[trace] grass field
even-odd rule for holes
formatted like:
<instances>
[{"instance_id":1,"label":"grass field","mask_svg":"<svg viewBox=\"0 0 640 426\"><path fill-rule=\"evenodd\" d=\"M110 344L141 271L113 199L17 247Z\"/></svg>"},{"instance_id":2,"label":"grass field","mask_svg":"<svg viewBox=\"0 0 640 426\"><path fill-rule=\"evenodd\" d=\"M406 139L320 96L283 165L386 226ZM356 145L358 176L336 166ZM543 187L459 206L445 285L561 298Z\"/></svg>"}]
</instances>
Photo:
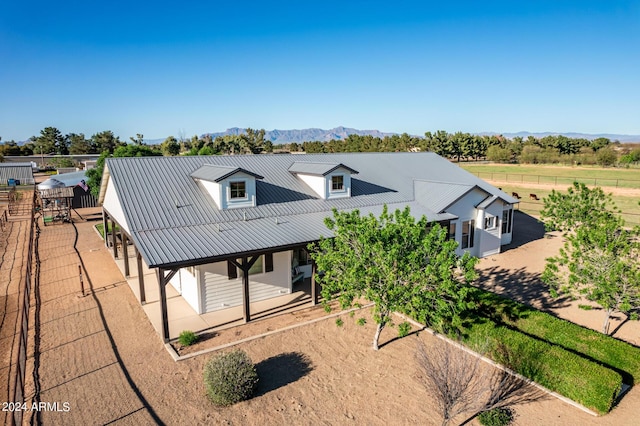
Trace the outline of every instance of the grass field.
<instances>
[{"instance_id":1,"label":"grass field","mask_svg":"<svg viewBox=\"0 0 640 426\"><path fill-rule=\"evenodd\" d=\"M590 167L584 166L576 167L545 165L520 165L461 163L460 166L484 179L520 183L555 184L570 184L575 180L590 185L595 185L609 187L634 188L640 188L640 168L623 169Z\"/></svg>"},{"instance_id":2,"label":"grass field","mask_svg":"<svg viewBox=\"0 0 640 426\"><path fill-rule=\"evenodd\" d=\"M622 169L587 167L579 167L528 165L518 165L461 163L461 167L488 181L507 182L505 183L493 183L507 193L517 192L522 198L519 209L537 217L543 206L542 198L548 196L554 186L558 185L558 190L564 190L565 186L570 184L575 180L590 185L604 186L607 193L607 187L630 188L640 189L640 169ZM616 206L623 212L622 216L629 225L640 225L640 197L614 194L612 199ZM529 194L535 194L542 200L538 201L529 199ZM540 188L539 184L547 187Z\"/></svg>"}]
</instances>

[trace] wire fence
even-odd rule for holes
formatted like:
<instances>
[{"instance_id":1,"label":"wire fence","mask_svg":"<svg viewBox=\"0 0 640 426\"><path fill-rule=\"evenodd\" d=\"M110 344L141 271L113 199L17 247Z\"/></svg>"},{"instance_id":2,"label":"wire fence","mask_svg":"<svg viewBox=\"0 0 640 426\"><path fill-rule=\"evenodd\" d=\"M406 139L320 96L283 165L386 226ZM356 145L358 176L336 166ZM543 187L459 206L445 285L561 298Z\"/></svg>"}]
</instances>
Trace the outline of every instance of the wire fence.
<instances>
[{"instance_id":1,"label":"wire fence","mask_svg":"<svg viewBox=\"0 0 640 426\"><path fill-rule=\"evenodd\" d=\"M35 208L37 200L37 194L34 190L31 206L29 238L26 264L25 283L22 295L23 295L19 316L20 327L18 331L18 348L16 361L11 360L11 365L15 365L15 370L12 371L13 376L10 375L10 381L12 384L13 393L11 403L23 405L25 401L25 395L24 395L26 371L27 347L30 301L32 282L32 267L34 248L34 243L37 244L37 240L34 237L39 231L35 217ZM13 410L10 420L10 425L22 425L24 410Z\"/></svg>"},{"instance_id":2,"label":"wire fence","mask_svg":"<svg viewBox=\"0 0 640 426\"><path fill-rule=\"evenodd\" d=\"M528 201L520 200L518 209L525 212L533 214L537 216L544 207L544 203L540 202ZM640 213L634 212L621 212L620 214L625 221L627 225L640 225Z\"/></svg>"},{"instance_id":3,"label":"wire fence","mask_svg":"<svg viewBox=\"0 0 640 426\"><path fill-rule=\"evenodd\" d=\"M609 187L622 188L640 188L640 180L612 178L580 177L545 175L519 174L494 172L471 172L480 178L488 180L503 182L541 184L547 184L556 186L561 185L570 185L576 181L588 185Z\"/></svg>"}]
</instances>

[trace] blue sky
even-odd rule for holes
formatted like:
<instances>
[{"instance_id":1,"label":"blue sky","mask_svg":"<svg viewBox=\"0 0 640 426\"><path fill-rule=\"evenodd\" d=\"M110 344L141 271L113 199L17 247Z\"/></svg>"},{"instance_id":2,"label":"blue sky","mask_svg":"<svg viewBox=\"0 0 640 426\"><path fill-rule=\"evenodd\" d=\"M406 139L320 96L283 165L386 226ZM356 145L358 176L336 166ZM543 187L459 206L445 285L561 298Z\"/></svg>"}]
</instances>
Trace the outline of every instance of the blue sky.
<instances>
[{"instance_id":1,"label":"blue sky","mask_svg":"<svg viewBox=\"0 0 640 426\"><path fill-rule=\"evenodd\" d=\"M351 127L422 135L426 131L506 132L529 131L640 134L640 1L379 1L362 1L198 2L192 1L170 2L78 1L46 2L25 0L0 2L0 135L3 140L25 140L47 126L88 136L109 129L125 140L139 132L149 139L199 134L239 127L274 129Z\"/></svg>"}]
</instances>

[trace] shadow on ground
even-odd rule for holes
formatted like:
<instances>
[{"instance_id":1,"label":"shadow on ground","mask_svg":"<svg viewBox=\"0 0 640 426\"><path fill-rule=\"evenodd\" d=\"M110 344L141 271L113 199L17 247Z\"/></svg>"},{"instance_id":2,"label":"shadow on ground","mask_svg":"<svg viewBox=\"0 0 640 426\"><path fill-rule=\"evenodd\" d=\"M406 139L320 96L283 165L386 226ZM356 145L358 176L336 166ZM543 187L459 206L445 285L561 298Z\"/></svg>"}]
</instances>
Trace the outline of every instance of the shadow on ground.
<instances>
[{"instance_id":1,"label":"shadow on ground","mask_svg":"<svg viewBox=\"0 0 640 426\"><path fill-rule=\"evenodd\" d=\"M544 311L566 307L570 305L571 299L566 296L555 298L551 296L546 285L541 281L540 273L532 273L523 268L514 270L510 269L506 269L499 266L493 266L493 267L482 270L475 285L481 288L493 292Z\"/></svg>"},{"instance_id":2,"label":"shadow on ground","mask_svg":"<svg viewBox=\"0 0 640 426\"><path fill-rule=\"evenodd\" d=\"M255 365L259 378L259 384L256 396L260 396L296 381L303 377L313 370L311 362L308 356L302 353L296 352L290 352L277 355L264 360Z\"/></svg>"},{"instance_id":3,"label":"shadow on ground","mask_svg":"<svg viewBox=\"0 0 640 426\"><path fill-rule=\"evenodd\" d=\"M509 251L531 242L545 237L545 231L543 223L536 218L529 215L521 211L515 210L513 220L513 238L510 244L502 246L501 252Z\"/></svg>"}]
</instances>

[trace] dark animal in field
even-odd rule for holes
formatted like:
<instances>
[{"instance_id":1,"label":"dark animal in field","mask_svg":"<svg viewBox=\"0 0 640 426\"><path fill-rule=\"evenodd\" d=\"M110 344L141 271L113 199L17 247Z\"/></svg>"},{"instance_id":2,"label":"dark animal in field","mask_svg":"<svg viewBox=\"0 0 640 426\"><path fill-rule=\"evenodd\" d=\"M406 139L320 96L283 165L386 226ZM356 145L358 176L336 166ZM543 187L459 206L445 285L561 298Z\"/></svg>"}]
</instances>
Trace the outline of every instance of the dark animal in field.
<instances>
[{"instance_id":1,"label":"dark animal in field","mask_svg":"<svg viewBox=\"0 0 640 426\"><path fill-rule=\"evenodd\" d=\"M530 199L533 200L539 201L540 200L536 194L530 193L532 194L529 194Z\"/></svg>"},{"instance_id":2,"label":"dark animal in field","mask_svg":"<svg viewBox=\"0 0 640 426\"><path fill-rule=\"evenodd\" d=\"M521 198L517 192L512 192L512 197L513 197L517 199L521 199Z\"/></svg>"}]
</instances>

